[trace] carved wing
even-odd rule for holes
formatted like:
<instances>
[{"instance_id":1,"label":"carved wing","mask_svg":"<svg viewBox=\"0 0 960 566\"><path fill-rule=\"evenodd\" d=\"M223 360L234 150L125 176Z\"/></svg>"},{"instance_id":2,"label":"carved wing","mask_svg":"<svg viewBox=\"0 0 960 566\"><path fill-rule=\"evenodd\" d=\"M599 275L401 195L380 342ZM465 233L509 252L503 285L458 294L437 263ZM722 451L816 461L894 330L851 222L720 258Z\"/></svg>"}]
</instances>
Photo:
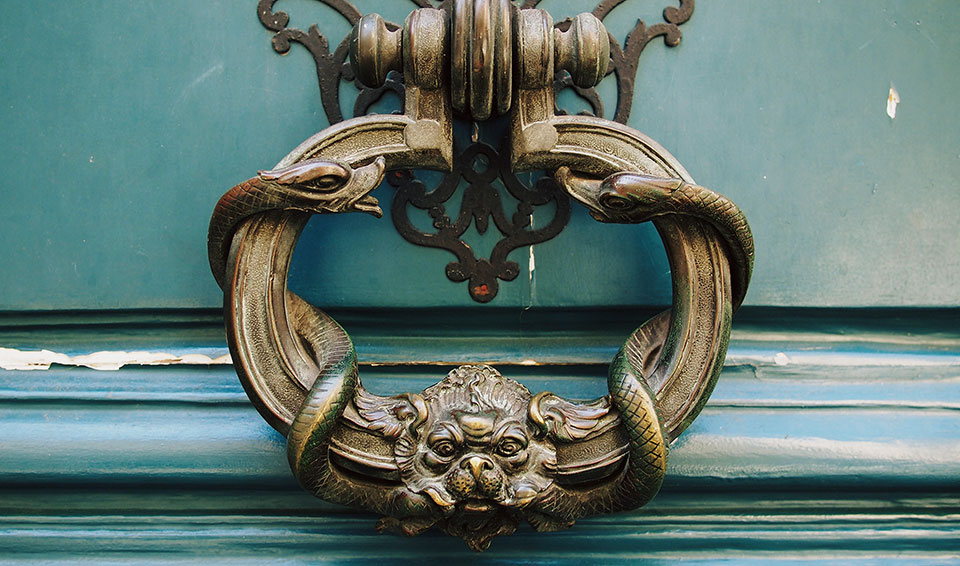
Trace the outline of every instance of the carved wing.
<instances>
[{"instance_id":1,"label":"carved wing","mask_svg":"<svg viewBox=\"0 0 960 566\"><path fill-rule=\"evenodd\" d=\"M340 425L333 432L330 441L331 456L334 463L356 474L380 481L400 482L401 478L394 456L394 446L397 440L405 435L410 436L415 435L415 429L426 419L427 411L421 395L407 394L391 397L384 397L372 394L360 386L340 419Z\"/></svg>"},{"instance_id":2,"label":"carved wing","mask_svg":"<svg viewBox=\"0 0 960 566\"><path fill-rule=\"evenodd\" d=\"M551 393L544 392L537 395L531 401L529 416L534 425L553 440L556 446L558 463L556 480L559 485L567 487L583 486L615 477L622 468L628 454L628 439L617 412L612 410L610 398L605 396L591 402L579 403L569 401Z\"/></svg>"}]
</instances>

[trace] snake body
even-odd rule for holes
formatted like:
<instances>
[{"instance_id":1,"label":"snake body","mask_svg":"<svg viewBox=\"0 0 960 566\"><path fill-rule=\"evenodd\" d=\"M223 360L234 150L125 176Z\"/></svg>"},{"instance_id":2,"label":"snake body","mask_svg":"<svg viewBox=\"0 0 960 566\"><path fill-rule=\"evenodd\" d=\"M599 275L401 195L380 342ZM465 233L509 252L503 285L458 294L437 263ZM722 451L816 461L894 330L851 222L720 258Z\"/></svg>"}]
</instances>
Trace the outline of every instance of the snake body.
<instances>
[{"instance_id":1,"label":"snake body","mask_svg":"<svg viewBox=\"0 0 960 566\"><path fill-rule=\"evenodd\" d=\"M222 289L225 281L226 260L233 234L241 222L257 214L274 210L296 210L315 213L354 211L367 212L379 217L382 213L375 198L368 195L382 180L385 164L381 157L369 165L355 169L336 161L321 159L313 159L271 171L262 171L256 176L234 186L221 197L214 210L208 230L208 257L211 269L218 284Z\"/></svg>"},{"instance_id":2,"label":"snake body","mask_svg":"<svg viewBox=\"0 0 960 566\"><path fill-rule=\"evenodd\" d=\"M287 443L289 463L295 475L305 488L329 500L345 504L368 504L368 497L328 470L327 451L313 449L328 442L331 433L359 384L356 353L350 337L334 320L293 293L287 292L287 303L297 334L312 354L319 370L290 428ZM385 168L384 158L378 158L372 164L354 169L335 160L312 159L283 168L264 172L233 187L220 199L214 210L208 233L208 253L211 270L222 288L227 280L227 257L234 233L242 222L258 214L278 210L293 210L313 213L359 211L382 216L376 200L367 194L380 184Z\"/></svg>"},{"instance_id":3,"label":"snake body","mask_svg":"<svg viewBox=\"0 0 960 566\"><path fill-rule=\"evenodd\" d=\"M596 199L603 212L598 213L605 222L641 223L664 215L677 215L698 218L710 224L720 235L730 256L730 264L733 283L733 309L737 309L742 302L752 273L754 257L754 244L750 228L745 216L733 201L723 195L706 188L677 179L664 179L636 173L619 173L607 177L600 183Z\"/></svg>"},{"instance_id":4,"label":"snake body","mask_svg":"<svg viewBox=\"0 0 960 566\"><path fill-rule=\"evenodd\" d=\"M668 446L661 421L658 417L655 405L655 396L647 383L630 365L622 347L611 363L608 375L608 386L612 404L617 408L629 438L629 447L628 472L625 479L634 494L630 503L630 507L638 507L647 503L659 490L665 476L668 453Z\"/></svg>"},{"instance_id":5,"label":"snake body","mask_svg":"<svg viewBox=\"0 0 960 566\"><path fill-rule=\"evenodd\" d=\"M289 463L294 474L305 488L312 492L336 493L340 491L334 483L338 477L327 473L327 451L311 449L327 442L337 421L352 398L359 384L358 369L356 351L347 333L329 316L301 299L288 299L296 312L295 325L297 333L309 347L318 366L319 372L290 428L287 437L287 451ZM349 496L349 490L344 490L343 497Z\"/></svg>"},{"instance_id":6,"label":"snake body","mask_svg":"<svg viewBox=\"0 0 960 566\"><path fill-rule=\"evenodd\" d=\"M679 179L668 179L630 172L613 174L601 180L581 176L564 167L557 171L556 178L572 197L584 204L598 221L618 223L640 223L668 215L679 215L697 218L709 224L721 238L728 256L732 279L732 306L735 311L742 303L752 273L754 253L753 239L745 215L729 198L705 188ZM656 396L647 380L665 339L670 310L648 321L629 337L611 363L608 375L608 387L612 403L617 407L629 438L628 482L633 488L634 506L642 505L659 490L665 471L668 448L662 422L657 416L655 404Z\"/></svg>"}]
</instances>

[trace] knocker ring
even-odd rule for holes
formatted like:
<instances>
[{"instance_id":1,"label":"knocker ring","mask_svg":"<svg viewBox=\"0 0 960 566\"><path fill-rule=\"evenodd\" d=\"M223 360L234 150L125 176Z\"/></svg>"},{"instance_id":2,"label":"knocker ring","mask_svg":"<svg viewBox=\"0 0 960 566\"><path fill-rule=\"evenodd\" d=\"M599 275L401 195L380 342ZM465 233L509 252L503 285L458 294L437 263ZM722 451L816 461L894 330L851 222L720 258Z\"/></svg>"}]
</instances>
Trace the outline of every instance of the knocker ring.
<instances>
[{"instance_id":1,"label":"knocker ring","mask_svg":"<svg viewBox=\"0 0 960 566\"><path fill-rule=\"evenodd\" d=\"M591 88L606 75L611 53L607 31L594 15L582 14L560 28L544 10L516 8L509 0L455 0L447 10L424 8L413 12L397 30L374 14L364 16L355 27L349 50L357 78L370 86L382 85L392 70L404 73L405 114L363 116L335 124L300 144L275 167L233 187L218 202L209 227L208 252L212 272L223 290L228 341L239 378L262 417L286 437L289 463L301 486L320 498L382 514L378 527L412 536L435 526L483 551L497 535L512 533L523 520L542 532L568 528L580 517L637 508L657 494L666 471L669 444L692 422L708 399L724 362L732 314L742 303L752 271L753 241L744 215L729 199L696 184L675 158L646 136L621 124L594 117L555 115L554 74L565 70L578 87ZM644 323L628 338L611 363L608 376L609 395L590 402L573 402L547 392L534 394L489 366L461 366L422 392L382 398L363 389L358 373L357 356L349 336L331 317L286 289L289 262L301 231L312 214L359 212L383 215L371 193L389 171L417 168L449 171L453 166L453 113L478 121L509 114L509 166L515 171L545 170L600 222L629 223L653 221L664 243L673 276L673 307Z\"/></svg>"}]
</instances>

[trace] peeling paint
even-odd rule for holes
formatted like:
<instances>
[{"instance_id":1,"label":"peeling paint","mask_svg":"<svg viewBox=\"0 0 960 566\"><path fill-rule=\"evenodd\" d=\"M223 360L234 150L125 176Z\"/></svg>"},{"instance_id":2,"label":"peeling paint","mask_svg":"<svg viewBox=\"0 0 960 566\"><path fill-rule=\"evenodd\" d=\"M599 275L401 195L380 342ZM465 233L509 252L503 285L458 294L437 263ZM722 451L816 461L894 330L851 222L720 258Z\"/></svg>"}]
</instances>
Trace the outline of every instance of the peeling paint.
<instances>
[{"instance_id":1,"label":"peeling paint","mask_svg":"<svg viewBox=\"0 0 960 566\"><path fill-rule=\"evenodd\" d=\"M201 354L189 354L179 355L162 352L136 351L103 351L73 356L48 350L25 351L11 348L0 347L0 368L7 370L48 370L52 364L68 366L85 367L98 370L115 371L126 365L228 365L232 363L229 353L214 358Z\"/></svg>"},{"instance_id":2,"label":"peeling paint","mask_svg":"<svg viewBox=\"0 0 960 566\"><path fill-rule=\"evenodd\" d=\"M893 334L889 332L875 331L865 331L847 335L834 333L810 331L774 331L733 328L730 340L740 342L793 342L797 343L804 342L815 343L818 347L829 348L835 348L837 344L866 344L912 346L925 348L932 347L954 350L960 350L960 339L950 335L927 333L909 334Z\"/></svg>"}]
</instances>

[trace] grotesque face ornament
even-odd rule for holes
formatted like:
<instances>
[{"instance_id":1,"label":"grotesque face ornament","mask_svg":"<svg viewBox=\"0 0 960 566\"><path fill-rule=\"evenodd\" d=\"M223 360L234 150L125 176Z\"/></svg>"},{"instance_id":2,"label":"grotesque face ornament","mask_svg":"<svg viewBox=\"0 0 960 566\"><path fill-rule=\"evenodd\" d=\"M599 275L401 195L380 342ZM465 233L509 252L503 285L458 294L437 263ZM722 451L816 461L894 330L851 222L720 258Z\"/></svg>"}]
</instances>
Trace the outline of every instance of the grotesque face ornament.
<instances>
[{"instance_id":1,"label":"grotesque face ornament","mask_svg":"<svg viewBox=\"0 0 960 566\"><path fill-rule=\"evenodd\" d=\"M395 444L394 453L400 475L407 489L416 494L427 494L442 516L442 526L447 532L464 538L471 547L480 550L488 546L492 537L513 532L522 518L522 510L550 485L556 468L556 449L547 438L538 438L528 419L528 408L532 396L527 389L515 381L506 379L489 366L463 366L453 371L442 381L424 391L423 397L428 413L425 422L412 434L402 435Z\"/></svg>"},{"instance_id":2,"label":"grotesque face ornament","mask_svg":"<svg viewBox=\"0 0 960 566\"><path fill-rule=\"evenodd\" d=\"M328 442L291 449L291 464L304 486L325 499L361 506L385 514L377 528L414 536L434 526L464 539L471 549L482 552L497 535L513 533L524 520L542 532L566 528L584 514L629 507L635 499L649 498L659 485L664 469L666 448L657 419L642 423L655 434L642 445L649 459L640 468L645 487L636 485L636 474L628 463L629 433L606 397L588 404L571 403L547 392L534 396L522 385L505 377L491 367L467 365L452 370L442 381L420 393L381 398L358 387L339 420L333 423ZM309 397L300 415L314 413ZM288 447L299 446L292 431Z\"/></svg>"}]
</instances>

